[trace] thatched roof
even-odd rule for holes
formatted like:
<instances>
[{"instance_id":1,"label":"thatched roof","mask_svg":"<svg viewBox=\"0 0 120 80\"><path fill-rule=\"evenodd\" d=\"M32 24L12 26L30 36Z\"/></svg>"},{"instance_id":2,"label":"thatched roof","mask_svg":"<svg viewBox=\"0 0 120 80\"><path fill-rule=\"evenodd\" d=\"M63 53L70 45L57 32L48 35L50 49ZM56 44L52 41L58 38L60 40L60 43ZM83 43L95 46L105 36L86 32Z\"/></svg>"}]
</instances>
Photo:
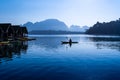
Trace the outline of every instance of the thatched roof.
<instances>
[{"instance_id":1,"label":"thatched roof","mask_svg":"<svg viewBox=\"0 0 120 80\"><path fill-rule=\"evenodd\" d=\"M22 33L28 34L28 31L26 27L20 27L22 31Z\"/></svg>"},{"instance_id":2,"label":"thatched roof","mask_svg":"<svg viewBox=\"0 0 120 80\"><path fill-rule=\"evenodd\" d=\"M2 32L8 32L8 30L11 26L11 24L9 23L4 23L0 24L0 26L1 30L2 28Z\"/></svg>"},{"instance_id":3,"label":"thatched roof","mask_svg":"<svg viewBox=\"0 0 120 80\"><path fill-rule=\"evenodd\" d=\"M11 28L15 31L13 32L18 33L19 29L20 31L20 26L18 25L12 25Z\"/></svg>"},{"instance_id":4,"label":"thatched roof","mask_svg":"<svg viewBox=\"0 0 120 80\"><path fill-rule=\"evenodd\" d=\"M18 35L28 34L28 31L26 27L22 27L19 25L12 25L9 23L3 23L1 24L0 22L0 34L4 34L5 33L6 34L7 32L7 35L13 35L11 34Z\"/></svg>"}]
</instances>

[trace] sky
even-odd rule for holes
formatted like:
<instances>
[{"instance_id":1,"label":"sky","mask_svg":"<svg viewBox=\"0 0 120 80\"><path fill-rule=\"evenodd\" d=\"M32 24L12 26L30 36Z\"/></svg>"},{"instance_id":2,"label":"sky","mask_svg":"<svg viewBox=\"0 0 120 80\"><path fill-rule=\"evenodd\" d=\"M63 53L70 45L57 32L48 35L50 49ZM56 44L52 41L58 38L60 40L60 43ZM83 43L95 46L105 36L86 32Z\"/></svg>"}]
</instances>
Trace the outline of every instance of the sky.
<instances>
[{"instance_id":1,"label":"sky","mask_svg":"<svg viewBox=\"0 0 120 80\"><path fill-rule=\"evenodd\" d=\"M68 26L73 25L85 26L84 25L90 26L94 25L97 21L102 22L107 22L118 19L120 18L120 0L0 0L0 23L6 23L19 24L23 24L29 21L35 23L33 22L37 22L42 21L46 19L58 19L61 21L65 22Z\"/></svg>"}]
</instances>

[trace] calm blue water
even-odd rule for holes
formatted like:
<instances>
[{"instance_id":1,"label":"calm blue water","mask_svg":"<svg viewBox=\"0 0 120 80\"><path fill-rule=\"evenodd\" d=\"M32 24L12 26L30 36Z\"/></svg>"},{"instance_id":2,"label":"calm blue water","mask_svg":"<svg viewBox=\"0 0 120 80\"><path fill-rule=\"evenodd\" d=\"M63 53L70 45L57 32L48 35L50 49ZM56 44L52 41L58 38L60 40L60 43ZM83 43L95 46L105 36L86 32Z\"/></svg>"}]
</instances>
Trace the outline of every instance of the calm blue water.
<instances>
[{"instance_id":1,"label":"calm blue water","mask_svg":"<svg viewBox=\"0 0 120 80\"><path fill-rule=\"evenodd\" d=\"M120 37L118 36L105 36L85 35L36 35L32 35L29 37L35 37L36 39L37 40L26 42L18 42L8 45L5 46L1 45L0 48L0 80L120 80ZM72 44L71 46L68 44L61 44L61 41L66 41L69 39L67 38L72 38L73 41L77 41L80 43L76 44Z\"/></svg>"}]
</instances>

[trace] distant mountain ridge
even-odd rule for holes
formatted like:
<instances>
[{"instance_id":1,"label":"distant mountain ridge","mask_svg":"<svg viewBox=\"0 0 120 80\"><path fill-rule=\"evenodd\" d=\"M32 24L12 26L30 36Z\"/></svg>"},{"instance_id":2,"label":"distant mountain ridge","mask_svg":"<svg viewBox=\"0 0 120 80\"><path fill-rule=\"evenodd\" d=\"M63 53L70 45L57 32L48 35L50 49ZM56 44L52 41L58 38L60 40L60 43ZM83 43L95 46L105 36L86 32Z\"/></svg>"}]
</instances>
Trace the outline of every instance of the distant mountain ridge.
<instances>
[{"instance_id":1,"label":"distant mountain ridge","mask_svg":"<svg viewBox=\"0 0 120 80\"><path fill-rule=\"evenodd\" d=\"M56 19L49 19L39 22L34 23L30 22L25 23L24 26L28 26L27 27L29 31L36 30L57 30L55 31L60 30L64 30L64 31L68 30L68 26L63 22Z\"/></svg>"},{"instance_id":2,"label":"distant mountain ridge","mask_svg":"<svg viewBox=\"0 0 120 80\"><path fill-rule=\"evenodd\" d=\"M81 27L77 25L71 25L69 29L69 31L78 32L86 32L86 30L90 29L88 28L90 27L86 26Z\"/></svg>"},{"instance_id":3,"label":"distant mountain ridge","mask_svg":"<svg viewBox=\"0 0 120 80\"><path fill-rule=\"evenodd\" d=\"M73 33L77 32L78 33L82 33L86 31L89 27L85 26L82 28L80 26L74 25L70 26L70 28L63 22L59 20L55 19L48 19L43 21L32 23L33 22L28 22L22 25L25 26L28 28L29 33L35 33L33 34L43 33L43 30L45 34L46 32L46 34L50 32L47 31L50 31L52 33L57 33L55 34L59 33L63 33L61 32L66 33L72 33L73 31ZM60 32L55 32L58 31Z\"/></svg>"}]
</instances>

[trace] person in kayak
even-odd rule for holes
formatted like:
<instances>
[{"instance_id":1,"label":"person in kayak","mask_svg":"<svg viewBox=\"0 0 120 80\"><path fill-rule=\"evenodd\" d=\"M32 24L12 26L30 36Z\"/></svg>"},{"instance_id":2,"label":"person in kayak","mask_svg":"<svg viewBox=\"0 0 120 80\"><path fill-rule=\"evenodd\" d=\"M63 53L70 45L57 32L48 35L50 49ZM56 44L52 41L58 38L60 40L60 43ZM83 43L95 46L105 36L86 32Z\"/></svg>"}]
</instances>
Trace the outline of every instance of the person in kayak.
<instances>
[{"instance_id":1,"label":"person in kayak","mask_svg":"<svg viewBox=\"0 0 120 80\"><path fill-rule=\"evenodd\" d=\"M70 37L69 42L70 43L72 43L72 39Z\"/></svg>"}]
</instances>

